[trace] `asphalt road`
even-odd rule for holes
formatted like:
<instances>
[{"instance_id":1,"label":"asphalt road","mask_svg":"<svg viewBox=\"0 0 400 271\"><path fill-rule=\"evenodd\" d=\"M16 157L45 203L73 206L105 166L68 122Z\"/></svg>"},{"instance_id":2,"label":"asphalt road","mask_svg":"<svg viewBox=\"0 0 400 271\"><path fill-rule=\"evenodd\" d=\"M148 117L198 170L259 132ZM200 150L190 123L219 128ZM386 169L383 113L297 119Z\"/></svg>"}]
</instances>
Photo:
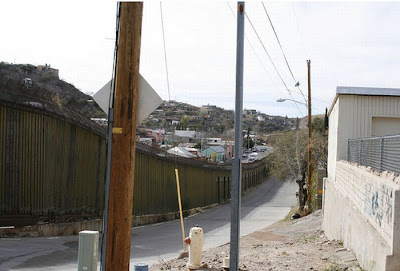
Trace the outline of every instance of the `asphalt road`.
<instances>
[{"instance_id":1,"label":"asphalt road","mask_svg":"<svg viewBox=\"0 0 400 271\"><path fill-rule=\"evenodd\" d=\"M62 237L32 238L0 238L0 270L17 270L32 271L47 270L68 271L77 270L78 236L60 236ZM272 224L284 218L288 213L291 207L296 204L295 192L296 184L292 182L282 182L270 180L264 182L253 191L242 197L241 216L241 237ZM167 260L177 257L182 251L182 240L179 220L175 220L158 224L133 228L131 238L131 271L135 263L144 262L150 265L160 260ZM198 225L204 229L204 249L215 247L230 242L230 203L207 210L202 213L186 218L185 223L186 237L191 227Z\"/></svg>"}]
</instances>

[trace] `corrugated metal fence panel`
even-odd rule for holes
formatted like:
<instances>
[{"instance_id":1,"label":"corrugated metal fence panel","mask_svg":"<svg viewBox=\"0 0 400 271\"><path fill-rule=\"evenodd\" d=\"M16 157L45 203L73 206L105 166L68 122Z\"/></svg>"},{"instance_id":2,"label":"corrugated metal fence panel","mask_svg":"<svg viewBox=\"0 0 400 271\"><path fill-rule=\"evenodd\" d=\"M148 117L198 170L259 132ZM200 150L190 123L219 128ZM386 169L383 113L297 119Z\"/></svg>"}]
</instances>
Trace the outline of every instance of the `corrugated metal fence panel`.
<instances>
[{"instance_id":1,"label":"corrugated metal fence panel","mask_svg":"<svg viewBox=\"0 0 400 271\"><path fill-rule=\"evenodd\" d=\"M25 110L7 107L0 105L0 155L1 159L0 168L0 212L8 214L26 214L36 216L41 216L51 214L57 215L70 214L95 213L99 214L103 211L104 197L105 157L105 139L94 133L58 119Z\"/></svg>"},{"instance_id":2,"label":"corrugated metal fence panel","mask_svg":"<svg viewBox=\"0 0 400 271\"><path fill-rule=\"evenodd\" d=\"M6 110L4 107L0 107L0 181L0 212L4 210L5 210L5 199L4 197L5 185L6 163L5 164L6 158L5 152L6 136L7 132L6 127Z\"/></svg>"}]
</instances>

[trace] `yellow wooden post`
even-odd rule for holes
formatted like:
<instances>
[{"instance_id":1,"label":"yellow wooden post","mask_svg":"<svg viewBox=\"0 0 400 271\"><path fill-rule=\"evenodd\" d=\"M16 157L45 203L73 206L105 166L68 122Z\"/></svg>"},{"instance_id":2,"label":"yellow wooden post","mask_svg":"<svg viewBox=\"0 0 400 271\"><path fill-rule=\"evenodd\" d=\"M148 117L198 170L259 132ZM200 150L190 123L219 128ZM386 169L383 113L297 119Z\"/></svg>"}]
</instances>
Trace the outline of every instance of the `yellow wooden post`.
<instances>
[{"instance_id":1,"label":"yellow wooden post","mask_svg":"<svg viewBox=\"0 0 400 271\"><path fill-rule=\"evenodd\" d=\"M179 207L180 217L182 233L182 238L183 246L185 249L185 241L184 243L185 238L185 234L183 218L182 208L181 199L180 188L179 175L177 167L175 170L176 179L177 189L178 199Z\"/></svg>"}]
</instances>

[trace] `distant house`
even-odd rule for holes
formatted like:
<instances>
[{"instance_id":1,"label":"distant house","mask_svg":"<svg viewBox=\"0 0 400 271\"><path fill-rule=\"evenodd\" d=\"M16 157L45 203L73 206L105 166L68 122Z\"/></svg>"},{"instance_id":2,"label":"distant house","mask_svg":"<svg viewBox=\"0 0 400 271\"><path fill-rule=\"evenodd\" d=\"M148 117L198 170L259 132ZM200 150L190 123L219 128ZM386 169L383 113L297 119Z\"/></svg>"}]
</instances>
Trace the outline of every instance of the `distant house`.
<instances>
[{"instance_id":1,"label":"distant house","mask_svg":"<svg viewBox=\"0 0 400 271\"><path fill-rule=\"evenodd\" d=\"M51 68L51 66L46 64L44 65L38 65L37 67L37 71L41 72L45 72L53 75L58 78L59 76L59 70L57 69Z\"/></svg>"},{"instance_id":2,"label":"distant house","mask_svg":"<svg viewBox=\"0 0 400 271\"><path fill-rule=\"evenodd\" d=\"M200 108L200 112L206 115L210 116L214 113L217 108L217 106L216 105L212 105L208 104L209 105L204 105Z\"/></svg>"},{"instance_id":3,"label":"distant house","mask_svg":"<svg viewBox=\"0 0 400 271\"><path fill-rule=\"evenodd\" d=\"M30 88L31 86L32 88L33 82L31 78L24 78L22 81L23 84L26 89Z\"/></svg>"},{"instance_id":4,"label":"distant house","mask_svg":"<svg viewBox=\"0 0 400 271\"><path fill-rule=\"evenodd\" d=\"M264 122L265 120L265 118L263 116L259 115L258 117L257 115L257 120L261 122Z\"/></svg>"},{"instance_id":5,"label":"distant house","mask_svg":"<svg viewBox=\"0 0 400 271\"><path fill-rule=\"evenodd\" d=\"M244 114L247 115L256 115L257 114L257 110L253 109L244 109Z\"/></svg>"},{"instance_id":6,"label":"distant house","mask_svg":"<svg viewBox=\"0 0 400 271\"><path fill-rule=\"evenodd\" d=\"M172 100L168 101L165 101L164 104L165 107L174 107L176 105L176 101Z\"/></svg>"},{"instance_id":7,"label":"distant house","mask_svg":"<svg viewBox=\"0 0 400 271\"><path fill-rule=\"evenodd\" d=\"M192 142L197 138L196 133L196 131L188 130L175 130L175 136L179 137L179 142L183 143L187 143Z\"/></svg>"},{"instance_id":8,"label":"distant house","mask_svg":"<svg viewBox=\"0 0 400 271\"><path fill-rule=\"evenodd\" d=\"M164 142L164 137L165 131L161 129L157 130L147 129L148 128L144 129L143 130L145 134L144 136L141 136L139 141L144 141L148 142L150 138L152 142L153 143L157 144L162 142L163 140Z\"/></svg>"},{"instance_id":9,"label":"distant house","mask_svg":"<svg viewBox=\"0 0 400 271\"><path fill-rule=\"evenodd\" d=\"M180 121L178 120L172 120L172 125L179 125L180 123Z\"/></svg>"},{"instance_id":10,"label":"distant house","mask_svg":"<svg viewBox=\"0 0 400 271\"><path fill-rule=\"evenodd\" d=\"M234 142L232 139L222 138L206 138L205 141L206 145L211 147L212 146L219 146L223 148L224 149L225 159L231 159L233 155L233 150Z\"/></svg>"},{"instance_id":11,"label":"distant house","mask_svg":"<svg viewBox=\"0 0 400 271\"><path fill-rule=\"evenodd\" d=\"M207 138L207 144L210 144L219 145L223 143L222 138Z\"/></svg>"},{"instance_id":12,"label":"distant house","mask_svg":"<svg viewBox=\"0 0 400 271\"><path fill-rule=\"evenodd\" d=\"M179 156L186 158L197 158L198 156L190 151L183 147L174 147L167 151L167 153L168 153Z\"/></svg>"},{"instance_id":13,"label":"distant house","mask_svg":"<svg viewBox=\"0 0 400 271\"><path fill-rule=\"evenodd\" d=\"M202 157L206 157L209 161L216 162L222 162L226 160L226 157L225 150L223 147L219 146L210 146L202 151L201 153Z\"/></svg>"}]
</instances>

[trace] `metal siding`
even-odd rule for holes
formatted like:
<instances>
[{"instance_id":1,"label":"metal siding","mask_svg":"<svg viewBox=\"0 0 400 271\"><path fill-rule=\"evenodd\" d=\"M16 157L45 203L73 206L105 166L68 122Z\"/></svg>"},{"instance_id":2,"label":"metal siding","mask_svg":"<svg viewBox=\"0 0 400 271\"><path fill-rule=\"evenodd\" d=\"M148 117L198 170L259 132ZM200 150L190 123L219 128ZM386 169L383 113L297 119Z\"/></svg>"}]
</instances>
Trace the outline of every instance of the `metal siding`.
<instances>
[{"instance_id":1,"label":"metal siding","mask_svg":"<svg viewBox=\"0 0 400 271\"><path fill-rule=\"evenodd\" d=\"M400 107L400 97L384 96L373 96L351 95L340 95L337 101L339 110L338 114L339 118L338 121L339 125L338 130L338 139L337 144L338 152L335 160L345 159L347 152L347 139L352 138L371 137L372 116L400 116L399 105Z\"/></svg>"}]
</instances>

